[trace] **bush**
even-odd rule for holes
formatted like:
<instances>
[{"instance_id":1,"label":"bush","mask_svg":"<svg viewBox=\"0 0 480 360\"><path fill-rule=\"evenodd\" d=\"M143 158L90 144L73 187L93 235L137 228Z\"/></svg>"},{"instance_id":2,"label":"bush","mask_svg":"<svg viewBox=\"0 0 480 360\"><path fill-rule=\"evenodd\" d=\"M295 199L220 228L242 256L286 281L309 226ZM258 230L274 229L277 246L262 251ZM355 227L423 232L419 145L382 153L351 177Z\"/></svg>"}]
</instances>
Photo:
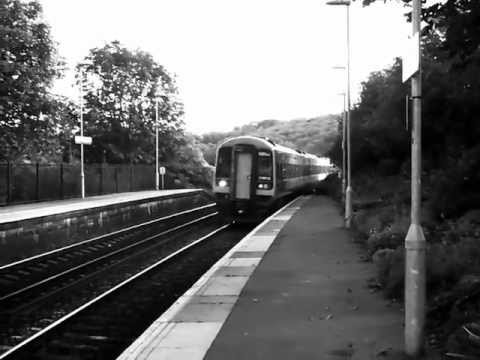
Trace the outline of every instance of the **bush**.
<instances>
[{"instance_id":1,"label":"bush","mask_svg":"<svg viewBox=\"0 0 480 360\"><path fill-rule=\"evenodd\" d=\"M337 200L341 200L341 180L336 173L331 173L333 174L329 174L322 182L321 181L316 190L318 193L325 194Z\"/></svg>"},{"instance_id":2,"label":"bush","mask_svg":"<svg viewBox=\"0 0 480 360\"><path fill-rule=\"evenodd\" d=\"M404 287L404 250L403 246L400 246L395 249L380 249L375 252L372 258L377 270L378 281L383 287L386 296L392 298L399 298L402 296Z\"/></svg>"},{"instance_id":3,"label":"bush","mask_svg":"<svg viewBox=\"0 0 480 360\"><path fill-rule=\"evenodd\" d=\"M459 158L452 158L447 161L446 168L434 171L431 174L429 180L432 185L431 203L434 213L440 218L450 218L459 216L468 210L477 208L480 201L480 189L477 187L480 182L480 145L468 151L463 152Z\"/></svg>"},{"instance_id":4,"label":"bush","mask_svg":"<svg viewBox=\"0 0 480 360\"><path fill-rule=\"evenodd\" d=\"M478 239L470 238L463 238L459 242L450 244L442 243L433 244L427 248L427 285L430 290L438 292L442 290L447 290L461 279L466 273L476 273L480 272L480 244Z\"/></svg>"},{"instance_id":5,"label":"bush","mask_svg":"<svg viewBox=\"0 0 480 360\"><path fill-rule=\"evenodd\" d=\"M405 235L401 233L392 232L390 229L386 229L386 230L379 232L374 233L369 236L367 242L367 246L368 250L371 255L379 250L384 249L395 249L400 246L404 243Z\"/></svg>"}]
</instances>

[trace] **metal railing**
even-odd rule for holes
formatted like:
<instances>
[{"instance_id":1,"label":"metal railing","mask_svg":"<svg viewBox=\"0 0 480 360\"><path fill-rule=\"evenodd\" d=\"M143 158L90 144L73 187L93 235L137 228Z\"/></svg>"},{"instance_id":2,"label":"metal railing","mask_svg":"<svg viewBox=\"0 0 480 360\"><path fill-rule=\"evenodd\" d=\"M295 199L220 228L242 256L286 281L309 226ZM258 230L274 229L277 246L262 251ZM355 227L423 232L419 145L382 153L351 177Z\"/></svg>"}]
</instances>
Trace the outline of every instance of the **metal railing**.
<instances>
[{"instance_id":1,"label":"metal railing","mask_svg":"<svg viewBox=\"0 0 480 360\"><path fill-rule=\"evenodd\" d=\"M0 163L0 206L5 205L24 203L39 201L81 197L80 164L42 164L38 163L28 164L13 163ZM155 189L155 166L137 164L133 165L91 164L85 164L85 181L86 195L90 196L113 193L133 191L150 190ZM165 189L174 188L173 179L166 173L165 178ZM181 184L175 184L175 187L181 187Z\"/></svg>"}]
</instances>

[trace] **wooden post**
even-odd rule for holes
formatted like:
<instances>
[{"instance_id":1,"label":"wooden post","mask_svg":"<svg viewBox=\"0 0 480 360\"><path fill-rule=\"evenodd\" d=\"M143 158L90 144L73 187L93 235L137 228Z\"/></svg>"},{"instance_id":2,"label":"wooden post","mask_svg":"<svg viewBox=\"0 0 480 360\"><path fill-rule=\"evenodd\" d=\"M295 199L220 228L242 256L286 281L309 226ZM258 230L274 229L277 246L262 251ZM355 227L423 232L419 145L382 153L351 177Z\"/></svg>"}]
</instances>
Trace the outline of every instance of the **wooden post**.
<instances>
[{"instance_id":1,"label":"wooden post","mask_svg":"<svg viewBox=\"0 0 480 360\"><path fill-rule=\"evenodd\" d=\"M36 196L36 200L38 201L40 197L39 190L40 192L39 185L39 164L37 161L35 168L36 173L35 182Z\"/></svg>"},{"instance_id":2,"label":"wooden post","mask_svg":"<svg viewBox=\"0 0 480 360\"><path fill-rule=\"evenodd\" d=\"M103 194L103 181L104 173L103 169L104 165L103 162L100 166L100 177L99 181L100 185L100 195Z\"/></svg>"},{"instance_id":3,"label":"wooden post","mask_svg":"<svg viewBox=\"0 0 480 360\"><path fill-rule=\"evenodd\" d=\"M11 185L12 181L11 176L11 165L9 160L7 163L7 170L6 168L7 176L6 176L7 200L6 199L7 204L11 202L12 202L12 196Z\"/></svg>"},{"instance_id":4,"label":"wooden post","mask_svg":"<svg viewBox=\"0 0 480 360\"><path fill-rule=\"evenodd\" d=\"M130 191L133 191L133 166L134 165L130 164L130 172L129 176L130 180Z\"/></svg>"},{"instance_id":5,"label":"wooden post","mask_svg":"<svg viewBox=\"0 0 480 360\"><path fill-rule=\"evenodd\" d=\"M63 177L64 170L63 163L61 163L60 166L60 198L63 199L64 197L64 175Z\"/></svg>"},{"instance_id":6,"label":"wooden post","mask_svg":"<svg viewBox=\"0 0 480 360\"><path fill-rule=\"evenodd\" d=\"M115 166L114 171L115 187L115 192L118 193L118 166Z\"/></svg>"}]
</instances>

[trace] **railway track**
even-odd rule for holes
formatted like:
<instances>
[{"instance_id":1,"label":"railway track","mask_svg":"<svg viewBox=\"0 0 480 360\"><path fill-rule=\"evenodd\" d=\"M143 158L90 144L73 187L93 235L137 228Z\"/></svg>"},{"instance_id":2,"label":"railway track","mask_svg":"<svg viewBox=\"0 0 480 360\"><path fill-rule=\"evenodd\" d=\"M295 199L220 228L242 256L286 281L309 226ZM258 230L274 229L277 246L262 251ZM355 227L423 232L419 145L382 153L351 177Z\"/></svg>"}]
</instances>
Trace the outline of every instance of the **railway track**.
<instances>
[{"instance_id":1,"label":"railway track","mask_svg":"<svg viewBox=\"0 0 480 360\"><path fill-rule=\"evenodd\" d=\"M6 265L0 267L0 306L2 312L24 306L33 298L43 298L42 294L53 293L53 289L59 289L75 282L85 274L103 266L106 262L114 261L127 252L135 251L139 248L147 246L158 239L159 237L197 223L217 215L214 203L180 212L129 227L90 239Z\"/></svg>"},{"instance_id":2,"label":"railway track","mask_svg":"<svg viewBox=\"0 0 480 360\"><path fill-rule=\"evenodd\" d=\"M22 275L17 266L27 269L40 264L50 264L62 271L58 274L54 274L32 283L26 271L22 272L26 276L25 286L11 292L3 291L4 300L0 302L0 353L32 336L74 309L89 301L101 292L105 292L131 275L140 271L159 259L169 255L196 239L201 234L206 234L219 225L215 206L204 206L189 211L175 214L90 240L84 242L77 246L69 246L68 249L74 249L77 257L73 265L61 267L52 255L64 257L67 249L63 249L17 263L12 266L3 266L3 271L14 269L15 273ZM91 251L92 246L102 249L112 249L109 253L102 251ZM77 260L85 253L84 264ZM124 238L120 240L114 238L114 234ZM107 244L102 244L101 239L106 239ZM88 248L82 250L82 245L88 245ZM48 275L51 270L43 272ZM42 269L48 266L38 266Z\"/></svg>"},{"instance_id":3,"label":"railway track","mask_svg":"<svg viewBox=\"0 0 480 360\"><path fill-rule=\"evenodd\" d=\"M162 313L217 260L245 235L248 229L227 229L230 225L222 225L205 235L168 254L146 268L80 306L0 355L0 360L7 359L107 359L114 358L127 346L157 317Z\"/></svg>"}]
</instances>

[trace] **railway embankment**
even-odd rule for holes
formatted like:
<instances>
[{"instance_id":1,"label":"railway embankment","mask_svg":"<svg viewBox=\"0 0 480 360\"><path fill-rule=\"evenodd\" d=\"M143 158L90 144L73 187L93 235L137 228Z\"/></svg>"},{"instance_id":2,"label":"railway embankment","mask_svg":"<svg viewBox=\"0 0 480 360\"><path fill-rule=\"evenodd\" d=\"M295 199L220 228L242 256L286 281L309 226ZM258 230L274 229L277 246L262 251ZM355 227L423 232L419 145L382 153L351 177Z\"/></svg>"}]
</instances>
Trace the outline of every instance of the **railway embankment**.
<instances>
[{"instance_id":1,"label":"railway embankment","mask_svg":"<svg viewBox=\"0 0 480 360\"><path fill-rule=\"evenodd\" d=\"M432 359L439 354L449 354L453 356L463 356L467 359L480 357L480 209L471 209L455 216L446 217L438 207L438 201L434 197L430 184L426 182L423 197L422 224L427 242L427 340ZM403 302L404 276L404 239L410 223L410 181L399 176L378 178L364 175L356 177L354 185L354 239L363 244L366 250L365 261L371 261L376 265L377 277L368 281L372 291L381 291L393 302ZM338 192L333 195L340 199Z\"/></svg>"}]
</instances>

